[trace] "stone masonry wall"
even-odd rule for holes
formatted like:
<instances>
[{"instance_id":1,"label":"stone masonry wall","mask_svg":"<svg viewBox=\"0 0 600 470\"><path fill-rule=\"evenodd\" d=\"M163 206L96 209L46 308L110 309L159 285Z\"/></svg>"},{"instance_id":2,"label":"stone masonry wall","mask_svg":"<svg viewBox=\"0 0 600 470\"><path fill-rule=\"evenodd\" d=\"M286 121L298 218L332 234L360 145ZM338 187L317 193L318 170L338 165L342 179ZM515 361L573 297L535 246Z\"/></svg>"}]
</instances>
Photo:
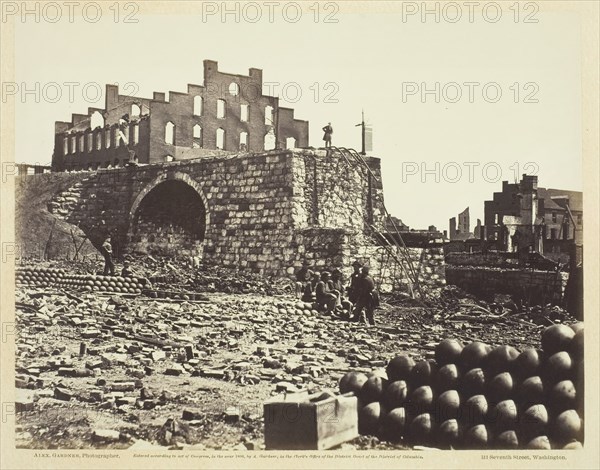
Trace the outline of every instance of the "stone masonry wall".
<instances>
[{"instance_id":1,"label":"stone masonry wall","mask_svg":"<svg viewBox=\"0 0 600 470\"><path fill-rule=\"evenodd\" d=\"M559 272L512 269L505 269L446 265L446 280L448 284L456 285L467 291L477 295L486 296L496 293L509 294L530 304L547 303L560 303L569 274Z\"/></svg>"},{"instance_id":2,"label":"stone masonry wall","mask_svg":"<svg viewBox=\"0 0 600 470\"><path fill-rule=\"evenodd\" d=\"M228 156L215 156L200 159L92 172L81 183L77 201L69 200L68 211L58 195L52 209L66 216L67 220L79 226L98 247L107 235L112 235L114 249L118 256L128 252L152 253L153 246L160 248L161 254L200 257L203 262L243 269L269 276L293 276L305 260L318 270L340 268L349 276L352 262L358 258L371 266L373 276L381 280L379 288L384 291L406 286L406 279L397 263L373 240L365 235L369 225L383 226L383 200L378 158L367 159L376 177L368 179L364 166L350 165L335 152L328 153L320 150L303 149ZM205 210L205 232L195 238L180 231L175 233L170 227L172 222L179 227L186 225L168 220L165 231L157 229L157 221L148 219L148 201L161 199L156 197L158 191L170 194L166 187L183 184L192 189L193 198L200 198ZM443 255L440 248L409 248L410 255L421 282L432 287L443 285ZM142 221L138 216L142 206L146 215ZM162 234L169 234L169 239L161 240Z\"/></svg>"}]
</instances>

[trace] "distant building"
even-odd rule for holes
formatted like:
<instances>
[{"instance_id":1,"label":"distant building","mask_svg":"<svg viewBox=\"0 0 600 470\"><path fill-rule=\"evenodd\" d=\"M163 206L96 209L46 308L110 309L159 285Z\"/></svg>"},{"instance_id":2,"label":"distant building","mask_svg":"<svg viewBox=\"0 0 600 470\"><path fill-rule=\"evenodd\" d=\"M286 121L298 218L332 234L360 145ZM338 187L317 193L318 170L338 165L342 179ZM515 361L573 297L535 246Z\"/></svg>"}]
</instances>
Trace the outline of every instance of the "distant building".
<instances>
[{"instance_id":1,"label":"distant building","mask_svg":"<svg viewBox=\"0 0 600 470\"><path fill-rule=\"evenodd\" d=\"M227 152L260 152L277 148L307 147L309 134L308 121L294 119L294 109L279 106L279 98L262 94L262 69L250 68L248 76L218 72L218 62L204 60L204 85L187 85L187 92L154 93L152 99L119 94L118 85L106 85L105 108L88 108L87 114L73 114L70 122L55 122L55 142L52 164L53 171L82 170L121 166L136 156L140 164L187 159Z\"/></svg>"},{"instance_id":2,"label":"distant building","mask_svg":"<svg viewBox=\"0 0 600 470\"><path fill-rule=\"evenodd\" d=\"M449 230L450 240L465 240L473 237L473 233L470 232L470 221L469 206L465 210L458 214L458 226L456 217L449 218Z\"/></svg>"},{"instance_id":3,"label":"distant building","mask_svg":"<svg viewBox=\"0 0 600 470\"><path fill-rule=\"evenodd\" d=\"M511 184L503 180L502 192L494 192L492 200L484 202L484 229L488 240L492 239L497 240L509 251L515 251L518 245L530 247L535 251L544 253L565 251L564 242L581 246L583 242L583 197L581 192L538 187L537 176L524 175L519 183Z\"/></svg>"}]
</instances>

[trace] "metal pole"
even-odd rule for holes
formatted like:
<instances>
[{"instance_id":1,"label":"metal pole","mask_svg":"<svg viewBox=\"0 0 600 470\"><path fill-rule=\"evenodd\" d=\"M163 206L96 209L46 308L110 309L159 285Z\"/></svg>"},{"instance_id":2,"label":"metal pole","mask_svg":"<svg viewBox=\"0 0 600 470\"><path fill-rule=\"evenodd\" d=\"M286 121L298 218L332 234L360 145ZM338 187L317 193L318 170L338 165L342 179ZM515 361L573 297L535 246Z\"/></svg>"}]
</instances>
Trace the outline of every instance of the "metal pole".
<instances>
[{"instance_id":1,"label":"metal pole","mask_svg":"<svg viewBox=\"0 0 600 470\"><path fill-rule=\"evenodd\" d=\"M361 153L362 155L366 155L365 130L364 111L363 109L362 112L362 120L361 124L362 132L362 148Z\"/></svg>"}]
</instances>

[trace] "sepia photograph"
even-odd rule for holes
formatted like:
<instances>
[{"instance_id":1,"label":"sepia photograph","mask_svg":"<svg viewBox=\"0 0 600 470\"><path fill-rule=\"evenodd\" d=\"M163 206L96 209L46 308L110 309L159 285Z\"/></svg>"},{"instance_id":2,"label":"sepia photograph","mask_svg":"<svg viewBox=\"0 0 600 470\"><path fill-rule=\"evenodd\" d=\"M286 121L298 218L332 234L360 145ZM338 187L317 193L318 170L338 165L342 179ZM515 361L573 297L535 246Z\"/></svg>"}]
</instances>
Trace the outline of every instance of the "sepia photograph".
<instances>
[{"instance_id":1,"label":"sepia photograph","mask_svg":"<svg viewBox=\"0 0 600 470\"><path fill-rule=\"evenodd\" d=\"M2 71L1 235L1 468L562 468L598 468L598 399L599 29L600 1L581 1L96 1L1 1Z\"/></svg>"}]
</instances>

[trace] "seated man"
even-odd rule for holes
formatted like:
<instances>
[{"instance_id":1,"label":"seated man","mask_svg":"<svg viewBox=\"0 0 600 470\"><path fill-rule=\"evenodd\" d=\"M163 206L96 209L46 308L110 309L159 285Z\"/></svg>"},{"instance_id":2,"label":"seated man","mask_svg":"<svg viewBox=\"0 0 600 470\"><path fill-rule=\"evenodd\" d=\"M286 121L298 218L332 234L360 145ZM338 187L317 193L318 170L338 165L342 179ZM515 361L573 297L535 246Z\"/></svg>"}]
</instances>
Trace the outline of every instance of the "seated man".
<instances>
[{"instance_id":1,"label":"seated man","mask_svg":"<svg viewBox=\"0 0 600 470\"><path fill-rule=\"evenodd\" d=\"M330 314L334 311L338 296L337 292L332 287L330 277L330 272L324 271L321 275L321 280L317 283L315 291L316 293L316 300L319 310L323 310L325 314Z\"/></svg>"},{"instance_id":2,"label":"seated man","mask_svg":"<svg viewBox=\"0 0 600 470\"><path fill-rule=\"evenodd\" d=\"M299 299L303 297L308 285L310 285L313 273L309 268L309 264L305 261L304 261L302 266L296 274L296 295Z\"/></svg>"},{"instance_id":3,"label":"seated man","mask_svg":"<svg viewBox=\"0 0 600 470\"><path fill-rule=\"evenodd\" d=\"M332 275L331 280L332 287L337 293L336 309L340 309L347 313L348 317L352 310L353 306L351 302L343 296L344 290L342 274L343 273L337 268L332 271Z\"/></svg>"}]
</instances>

